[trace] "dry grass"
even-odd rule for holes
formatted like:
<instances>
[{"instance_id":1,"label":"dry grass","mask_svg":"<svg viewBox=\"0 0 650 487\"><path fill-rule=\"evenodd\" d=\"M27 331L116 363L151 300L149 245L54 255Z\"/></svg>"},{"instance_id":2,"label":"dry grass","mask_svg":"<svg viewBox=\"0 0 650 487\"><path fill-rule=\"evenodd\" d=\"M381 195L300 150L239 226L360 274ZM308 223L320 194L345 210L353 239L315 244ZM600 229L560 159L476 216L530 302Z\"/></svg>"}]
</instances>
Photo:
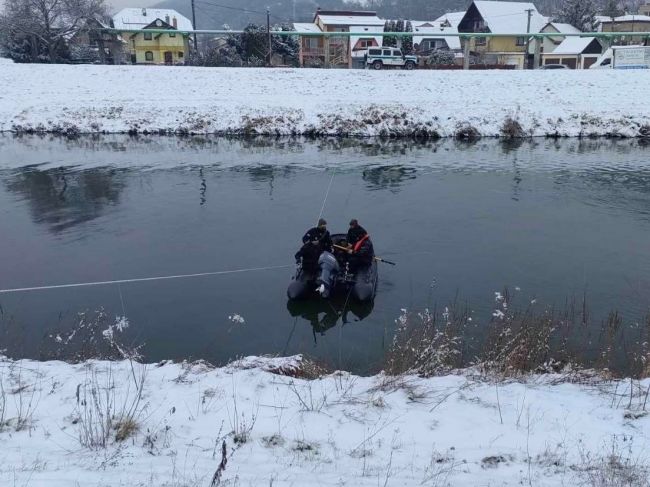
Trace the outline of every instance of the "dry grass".
<instances>
[{"instance_id":1,"label":"dry grass","mask_svg":"<svg viewBox=\"0 0 650 487\"><path fill-rule=\"evenodd\" d=\"M505 119L500 129L501 136L507 139L522 138L527 136L521 124L515 116L508 115Z\"/></svg>"},{"instance_id":2,"label":"dry grass","mask_svg":"<svg viewBox=\"0 0 650 487\"><path fill-rule=\"evenodd\" d=\"M494 311L490 319L481 323L474 319L468 306L458 304L458 300L441 309L419 313L404 311L397 321L397 329L392 343L385 356L384 371L391 376L407 373L415 373L425 377L444 374L459 368L472 367L483 373L511 377L526 373L552 373L591 369L598 371L601 377L628 377L635 382L635 404L640 403L642 411L649 405L646 399L650 391L640 390L639 380L650 375L650 316L641 322L633 323L625 322L618 312L612 312L600 323L593 323L585 301L568 300L561 310L537 305L534 300L522 308L517 306L512 295L506 290L496 294Z\"/></svg>"}]
</instances>

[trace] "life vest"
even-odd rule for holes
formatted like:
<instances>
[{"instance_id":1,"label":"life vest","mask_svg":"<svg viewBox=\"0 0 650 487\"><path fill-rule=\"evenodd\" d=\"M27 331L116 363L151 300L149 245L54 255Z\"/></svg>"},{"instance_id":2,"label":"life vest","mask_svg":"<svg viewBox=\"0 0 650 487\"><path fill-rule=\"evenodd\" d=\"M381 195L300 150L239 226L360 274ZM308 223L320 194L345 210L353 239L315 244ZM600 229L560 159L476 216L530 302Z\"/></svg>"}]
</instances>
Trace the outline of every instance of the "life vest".
<instances>
[{"instance_id":1,"label":"life vest","mask_svg":"<svg viewBox=\"0 0 650 487\"><path fill-rule=\"evenodd\" d=\"M367 233L358 241L357 241L353 247L353 251L354 253L358 252L361 248L364 242L369 239L369 235Z\"/></svg>"}]
</instances>

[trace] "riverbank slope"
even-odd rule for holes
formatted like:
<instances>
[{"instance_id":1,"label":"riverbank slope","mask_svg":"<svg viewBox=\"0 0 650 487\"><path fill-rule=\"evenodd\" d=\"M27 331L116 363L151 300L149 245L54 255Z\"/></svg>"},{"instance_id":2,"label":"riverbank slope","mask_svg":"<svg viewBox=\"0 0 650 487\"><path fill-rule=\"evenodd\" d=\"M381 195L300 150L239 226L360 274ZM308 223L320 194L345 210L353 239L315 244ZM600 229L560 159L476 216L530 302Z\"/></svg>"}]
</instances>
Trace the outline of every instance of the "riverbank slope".
<instances>
[{"instance_id":1,"label":"riverbank slope","mask_svg":"<svg viewBox=\"0 0 650 487\"><path fill-rule=\"evenodd\" d=\"M410 376L358 377L344 373L321 375L315 366L296 357L274 359L249 357L220 369L203 363L183 364L92 361L75 363L0 360L1 399L0 404L0 485L97 486L204 486L219 477L212 485L272 486L504 485L647 485L650 418L643 410L649 381L609 381L587 374L547 374L497 382L468 372L426 379ZM620 483L596 483L606 476Z\"/></svg>"},{"instance_id":2,"label":"riverbank slope","mask_svg":"<svg viewBox=\"0 0 650 487\"><path fill-rule=\"evenodd\" d=\"M449 137L502 136L650 136L650 111L644 101L650 99L650 84L647 72L622 70L552 71L388 71L293 69L211 68L147 66L36 65L3 63L0 74L0 131L64 133L70 135L81 133L133 133L309 135Z\"/></svg>"}]
</instances>

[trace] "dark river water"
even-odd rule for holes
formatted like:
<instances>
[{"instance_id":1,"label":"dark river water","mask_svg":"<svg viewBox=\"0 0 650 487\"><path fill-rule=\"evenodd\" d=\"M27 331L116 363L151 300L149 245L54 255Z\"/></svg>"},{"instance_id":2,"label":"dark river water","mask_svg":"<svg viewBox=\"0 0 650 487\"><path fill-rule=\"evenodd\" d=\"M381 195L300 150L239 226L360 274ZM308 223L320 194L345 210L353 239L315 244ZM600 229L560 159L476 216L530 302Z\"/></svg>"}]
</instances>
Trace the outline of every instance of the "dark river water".
<instances>
[{"instance_id":1,"label":"dark river water","mask_svg":"<svg viewBox=\"0 0 650 487\"><path fill-rule=\"evenodd\" d=\"M561 306L569 298L586 295L592 315L598 316L617 308L629 323L644 317L650 304L650 149L637 141L591 140L544 140L508 145L490 139L474 143L442 142L257 139L252 140L108 137L76 139L0 136L0 289L290 265L283 268L183 279L0 294L0 349L11 356L41 358L80 321L79 314L104 309L110 323L123 314L131 324L124 334L131 341L143 344L145 359L205 359L217 364L242 355L306 353L333 365L359 372L371 371L380 363L401 308L418 310L459 297L467 301L476 316L490 316L495 306L495 293L507 286L524 306L532 299L545 306ZM316 221L331 182L323 213L332 231L345 230L349 218L356 217L372 236L377 254L397 262L397 266L382 266L374 308L346 305L342 319L333 311L344 303L288 307L285 295L301 234Z\"/></svg>"}]
</instances>

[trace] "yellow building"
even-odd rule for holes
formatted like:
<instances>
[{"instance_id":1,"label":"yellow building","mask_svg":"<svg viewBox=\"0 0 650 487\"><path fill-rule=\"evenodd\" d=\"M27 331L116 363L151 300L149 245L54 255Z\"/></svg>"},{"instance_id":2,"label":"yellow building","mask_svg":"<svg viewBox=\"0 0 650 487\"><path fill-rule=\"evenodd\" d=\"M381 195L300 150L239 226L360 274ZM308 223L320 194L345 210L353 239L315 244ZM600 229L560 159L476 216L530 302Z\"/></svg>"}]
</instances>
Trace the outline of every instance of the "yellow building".
<instances>
[{"instance_id":1,"label":"yellow building","mask_svg":"<svg viewBox=\"0 0 650 487\"><path fill-rule=\"evenodd\" d=\"M540 14L532 3L495 1L476 1L472 2L458 26L458 33L488 33L497 35L488 37L478 37L472 40L470 50L479 63L513 65L519 68L523 68L529 56L526 56L526 48L528 37L524 35L517 37L509 36L505 34L514 34L537 33L548 23L548 19Z\"/></svg>"},{"instance_id":2,"label":"yellow building","mask_svg":"<svg viewBox=\"0 0 650 487\"><path fill-rule=\"evenodd\" d=\"M113 16L113 25L115 29L125 30L120 34L125 43L126 58L133 64L161 64L172 65L185 64L190 52L189 35L177 31L183 31L194 30L191 21L174 10L169 9L125 8ZM169 33L146 32L150 30L162 30L168 30ZM130 30L138 30L141 32L127 32Z\"/></svg>"}]
</instances>

